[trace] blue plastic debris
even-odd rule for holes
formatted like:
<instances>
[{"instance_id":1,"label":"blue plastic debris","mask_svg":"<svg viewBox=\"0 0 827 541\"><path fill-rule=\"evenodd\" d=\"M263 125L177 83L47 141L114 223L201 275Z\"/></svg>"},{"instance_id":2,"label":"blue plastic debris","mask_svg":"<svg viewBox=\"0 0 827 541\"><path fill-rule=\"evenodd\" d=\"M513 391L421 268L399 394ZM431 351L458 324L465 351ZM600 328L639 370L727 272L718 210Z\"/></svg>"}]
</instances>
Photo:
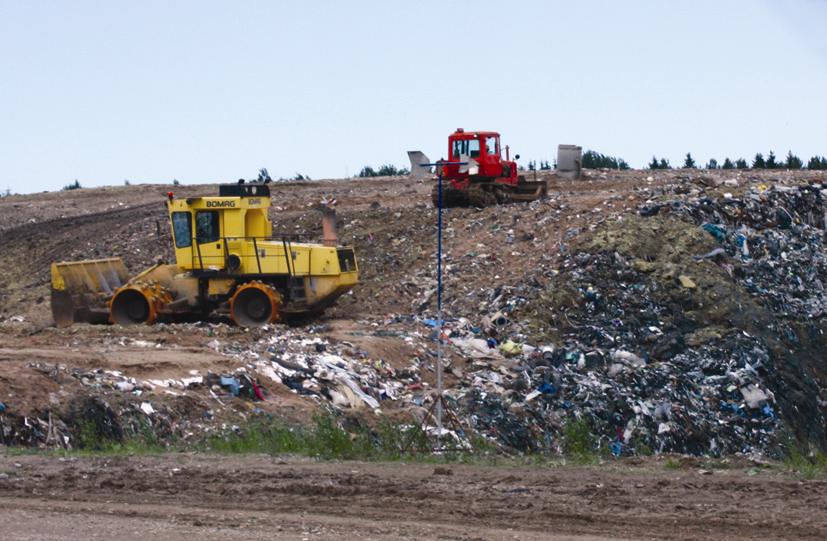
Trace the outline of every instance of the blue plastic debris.
<instances>
[{"instance_id":1,"label":"blue plastic debris","mask_svg":"<svg viewBox=\"0 0 827 541\"><path fill-rule=\"evenodd\" d=\"M542 384L536 389L539 391L544 394L554 394L558 391L557 390L555 386L547 382Z\"/></svg>"},{"instance_id":2,"label":"blue plastic debris","mask_svg":"<svg viewBox=\"0 0 827 541\"><path fill-rule=\"evenodd\" d=\"M0 413L4 412L6 409L6 405L4 403L0 402Z\"/></svg>"},{"instance_id":3,"label":"blue plastic debris","mask_svg":"<svg viewBox=\"0 0 827 541\"><path fill-rule=\"evenodd\" d=\"M704 230L716 238L719 242L725 240L727 233L726 229L720 225L709 223L705 223L701 225Z\"/></svg>"},{"instance_id":4,"label":"blue plastic debris","mask_svg":"<svg viewBox=\"0 0 827 541\"><path fill-rule=\"evenodd\" d=\"M581 289L582 292L587 300L592 301L597 300L599 294L597 290L591 286L588 286L585 290Z\"/></svg>"},{"instance_id":5,"label":"blue plastic debris","mask_svg":"<svg viewBox=\"0 0 827 541\"><path fill-rule=\"evenodd\" d=\"M623 446L622 442L618 441L616 441L609 444L609 447L613 456L618 457L620 457L622 453Z\"/></svg>"},{"instance_id":6,"label":"blue plastic debris","mask_svg":"<svg viewBox=\"0 0 827 541\"><path fill-rule=\"evenodd\" d=\"M745 418L748 416L748 412L739 404L732 402L722 402L720 405L720 409L723 411L730 411L740 416L740 417Z\"/></svg>"},{"instance_id":7,"label":"blue plastic debris","mask_svg":"<svg viewBox=\"0 0 827 541\"><path fill-rule=\"evenodd\" d=\"M238 396L240 391L240 384L237 379L233 377L221 376L220 381L220 385L229 389L234 396Z\"/></svg>"}]
</instances>

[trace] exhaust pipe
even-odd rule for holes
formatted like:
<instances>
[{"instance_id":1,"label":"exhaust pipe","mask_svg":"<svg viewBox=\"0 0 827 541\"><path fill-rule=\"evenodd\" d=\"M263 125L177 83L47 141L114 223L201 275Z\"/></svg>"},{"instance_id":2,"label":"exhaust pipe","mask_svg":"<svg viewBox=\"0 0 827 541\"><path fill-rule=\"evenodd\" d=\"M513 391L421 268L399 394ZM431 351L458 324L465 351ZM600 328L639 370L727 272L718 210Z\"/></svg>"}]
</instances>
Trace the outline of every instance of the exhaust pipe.
<instances>
[{"instance_id":1,"label":"exhaust pipe","mask_svg":"<svg viewBox=\"0 0 827 541\"><path fill-rule=\"evenodd\" d=\"M337 234L336 213L335 209L324 204L321 208L322 214L323 242L324 246L333 247L337 246Z\"/></svg>"}]
</instances>

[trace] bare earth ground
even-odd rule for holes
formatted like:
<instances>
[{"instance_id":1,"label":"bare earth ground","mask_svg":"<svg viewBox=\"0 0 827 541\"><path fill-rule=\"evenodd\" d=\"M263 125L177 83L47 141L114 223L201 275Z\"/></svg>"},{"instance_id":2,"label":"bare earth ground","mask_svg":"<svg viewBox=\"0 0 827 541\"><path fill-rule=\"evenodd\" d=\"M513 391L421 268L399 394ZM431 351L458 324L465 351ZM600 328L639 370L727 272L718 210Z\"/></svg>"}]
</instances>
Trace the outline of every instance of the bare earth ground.
<instances>
[{"instance_id":1,"label":"bare earth ground","mask_svg":"<svg viewBox=\"0 0 827 541\"><path fill-rule=\"evenodd\" d=\"M734 463L727 469L703 469L704 463L684 458L677 469L666 469L662 460L632 460L596 467L489 466L340 462L321 463L291 458L179 454L173 455L94 458L63 458L40 456L0 456L0 525L5 539L228 539L510 539L825 539L827 535L827 480L800 480L770 469Z\"/></svg>"}]
</instances>

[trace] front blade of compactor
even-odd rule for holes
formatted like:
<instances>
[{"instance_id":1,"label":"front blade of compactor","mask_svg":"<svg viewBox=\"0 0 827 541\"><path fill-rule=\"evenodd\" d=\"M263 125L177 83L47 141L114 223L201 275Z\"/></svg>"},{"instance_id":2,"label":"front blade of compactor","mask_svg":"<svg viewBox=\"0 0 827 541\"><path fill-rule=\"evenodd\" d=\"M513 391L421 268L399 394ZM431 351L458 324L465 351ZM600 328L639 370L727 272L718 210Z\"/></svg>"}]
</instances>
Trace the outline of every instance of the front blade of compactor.
<instances>
[{"instance_id":1,"label":"front blade of compactor","mask_svg":"<svg viewBox=\"0 0 827 541\"><path fill-rule=\"evenodd\" d=\"M75 322L104 323L109 320L108 301L116 290L129 280L127 269L120 258L53 263L51 267L52 286L51 293L51 305L54 320L57 326L68 326Z\"/></svg>"}]
</instances>

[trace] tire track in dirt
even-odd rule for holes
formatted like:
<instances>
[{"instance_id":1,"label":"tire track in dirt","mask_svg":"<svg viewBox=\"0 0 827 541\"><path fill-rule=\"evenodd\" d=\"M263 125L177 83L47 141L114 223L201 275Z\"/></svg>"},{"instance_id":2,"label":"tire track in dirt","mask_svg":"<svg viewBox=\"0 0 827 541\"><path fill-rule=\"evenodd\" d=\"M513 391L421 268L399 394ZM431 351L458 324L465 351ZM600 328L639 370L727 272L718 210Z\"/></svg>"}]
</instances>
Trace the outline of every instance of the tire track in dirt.
<instances>
[{"instance_id":1,"label":"tire track in dirt","mask_svg":"<svg viewBox=\"0 0 827 541\"><path fill-rule=\"evenodd\" d=\"M655 460L630 466L619 464L598 467L508 468L456 465L435 469L433 465L342 462L323 463L258 456L165 455L100 458L59 459L52 457L0 457L0 470L8 475L0 484L6 503L1 509L27 509L32 501L44 500L57 508L69 506L75 516L130 508L140 515L142 506L161 506L168 521L179 522L211 514L253 513L257 520L268 522L279 516L303 516L308 522L338 524L356 519L351 526L385 533L413 528L427 538L442 531L467 531L470 538L500 538L506 530L520 538L566 535L619 538L698 539L824 539L827 534L827 519L821 506L827 497L827 481L801 481L771 470L754 475L744 467L705 473L692 464L678 471L666 470Z\"/></svg>"}]
</instances>

